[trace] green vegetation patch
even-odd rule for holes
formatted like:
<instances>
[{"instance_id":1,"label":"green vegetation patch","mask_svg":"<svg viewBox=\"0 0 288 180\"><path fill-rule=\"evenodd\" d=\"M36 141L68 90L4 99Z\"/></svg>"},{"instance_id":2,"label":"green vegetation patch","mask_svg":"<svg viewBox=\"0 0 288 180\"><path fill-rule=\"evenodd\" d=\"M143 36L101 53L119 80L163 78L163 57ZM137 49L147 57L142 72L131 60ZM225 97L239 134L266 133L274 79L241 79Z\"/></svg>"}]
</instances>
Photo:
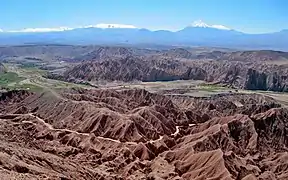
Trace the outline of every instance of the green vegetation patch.
<instances>
[{"instance_id":1,"label":"green vegetation patch","mask_svg":"<svg viewBox=\"0 0 288 180\"><path fill-rule=\"evenodd\" d=\"M15 86L7 88L10 90L14 90L17 89L17 90L21 89L35 92L39 92L43 91L43 88L39 86L31 84L16 84Z\"/></svg>"},{"instance_id":2,"label":"green vegetation patch","mask_svg":"<svg viewBox=\"0 0 288 180\"><path fill-rule=\"evenodd\" d=\"M22 89L31 91L38 92L43 90L43 88L36 85L25 83L20 83L27 78L21 77L16 73L12 72L7 72L5 73L0 73L0 87L5 89L10 90Z\"/></svg>"},{"instance_id":3,"label":"green vegetation patch","mask_svg":"<svg viewBox=\"0 0 288 180\"><path fill-rule=\"evenodd\" d=\"M35 75L37 74L43 76L47 74L47 71L45 70L40 69L36 67L21 67L22 70L28 75Z\"/></svg>"},{"instance_id":4,"label":"green vegetation patch","mask_svg":"<svg viewBox=\"0 0 288 180\"><path fill-rule=\"evenodd\" d=\"M198 88L196 89L210 92L214 92L223 90L227 90L230 88L225 87L215 84L201 84L196 87Z\"/></svg>"},{"instance_id":5,"label":"green vegetation patch","mask_svg":"<svg viewBox=\"0 0 288 180\"><path fill-rule=\"evenodd\" d=\"M5 73L1 73L0 76L0 86L3 87L4 87L11 83L18 83L23 80L27 78L21 77L19 77L17 73L11 72L7 72Z\"/></svg>"}]
</instances>

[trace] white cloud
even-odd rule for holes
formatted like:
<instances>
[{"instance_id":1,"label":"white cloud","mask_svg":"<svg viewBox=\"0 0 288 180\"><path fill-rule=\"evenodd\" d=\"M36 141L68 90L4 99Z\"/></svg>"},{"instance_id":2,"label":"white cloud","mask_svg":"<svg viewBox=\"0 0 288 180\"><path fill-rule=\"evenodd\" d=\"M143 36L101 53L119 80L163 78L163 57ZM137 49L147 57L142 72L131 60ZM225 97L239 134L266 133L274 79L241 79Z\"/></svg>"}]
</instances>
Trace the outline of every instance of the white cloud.
<instances>
[{"instance_id":1,"label":"white cloud","mask_svg":"<svg viewBox=\"0 0 288 180\"><path fill-rule=\"evenodd\" d=\"M118 24L106 24L102 23L102 24L91 25L80 27L76 27L72 28L70 27L66 27L48 28L27 28L19 30L15 30L7 31L8 32L20 32L24 33L33 32L58 32L71 30L75 29L86 28L100 28L104 29L109 28L120 28L135 29L136 27L132 25ZM1 29L0 32L3 32Z\"/></svg>"},{"instance_id":2,"label":"white cloud","mask_svg":"<svg viewBox=\"0 0 288 180\"><path fill-rule=\"evenodd\" d=\"M0 32L4 32L1 28L0 31Z\"/></svg>"},{"instance_id":3,"label":"white cloud","mask_svg":"<svg viewBox=\"0 0 288 180\"><path fill-rule=\"evenodd\" d=\"M224 30L231 30L231 29L225 26L221 25L209 25L205 23L201 20L196 20L198 21L194 21L192 25L194 27L210 28L212 28Z\"/></svg>"},{"instance_id":4,"label":"white cloud","mask_svg":"<svg viewBox=\"0 0 288 180\"><path fill-rule=\"evenodd\" d=\"M13 30L8 32L53 32L62 31L71 30L74 28L64 27L59 27L57 28L27 28L19 30Z\"/></svg>"}]
</instances>

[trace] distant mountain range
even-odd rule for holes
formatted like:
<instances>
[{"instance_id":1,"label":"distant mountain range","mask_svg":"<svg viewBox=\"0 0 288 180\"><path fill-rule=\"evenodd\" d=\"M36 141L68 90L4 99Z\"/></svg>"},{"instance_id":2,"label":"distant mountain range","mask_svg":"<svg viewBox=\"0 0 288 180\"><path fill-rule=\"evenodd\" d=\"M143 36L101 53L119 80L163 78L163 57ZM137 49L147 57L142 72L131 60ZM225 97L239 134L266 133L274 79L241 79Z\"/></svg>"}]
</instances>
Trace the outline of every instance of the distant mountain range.
<instances>
[{"instance_id":1,"label":"distant mountain range","mask_svg":"<svg viewBox=\"0 0 288 180\"><path fill-rule=\"evenodd\" d=\"M101 24L93 26L88 26L76 28L69 28L65 27L57 28L43 28L27 29L16 31L0 31L0 45L12 45L35 44L79 44L83 45L92 44L140 44L153 44L179 46L208 46L234 48L245 49L268 49L288 51L288 30L283 30L279 32L262 34L247 34L242 32L236 31L221 25L207 25L201 21L191 26L189 26L181 30L174 32L166 30L161 30L153 31L146 29L137 28L131 25L109 24Z\"/></svg>"}]
</instances>

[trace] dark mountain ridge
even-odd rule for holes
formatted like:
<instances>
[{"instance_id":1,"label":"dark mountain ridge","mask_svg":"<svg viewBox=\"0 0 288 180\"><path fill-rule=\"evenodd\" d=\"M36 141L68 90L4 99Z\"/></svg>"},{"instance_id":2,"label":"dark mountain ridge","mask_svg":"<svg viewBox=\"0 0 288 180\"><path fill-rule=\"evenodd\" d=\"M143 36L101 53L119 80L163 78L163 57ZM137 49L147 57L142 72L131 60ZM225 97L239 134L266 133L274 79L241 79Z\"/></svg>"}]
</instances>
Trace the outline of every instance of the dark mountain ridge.
<instances>
[{"instance_id":1,"label":"dark mountain ridge","mask_svg":"<svg viewBox=\"0 0 288 180\"><path fill-rule=\"evenodd\" d=\"M230 87L257 90L266 90L287 92L288 78L287 76L288 72L288 53L276 51L260 51L214 52L203 53L200 55L195 55L187 50L181 48L164 51L158 55L146 56L139 56L131 55L130 50L126 55L125 53L120 56L113 56L113 51L111 56L107 55L101 60L94 60L83 62L68 70L59 76L49 75L50 78L55 78L74 82L83 81L90 82L102 80L113 81L162 81L185 80L200 80L230 86Z\"/></svg>"}]
</instances>

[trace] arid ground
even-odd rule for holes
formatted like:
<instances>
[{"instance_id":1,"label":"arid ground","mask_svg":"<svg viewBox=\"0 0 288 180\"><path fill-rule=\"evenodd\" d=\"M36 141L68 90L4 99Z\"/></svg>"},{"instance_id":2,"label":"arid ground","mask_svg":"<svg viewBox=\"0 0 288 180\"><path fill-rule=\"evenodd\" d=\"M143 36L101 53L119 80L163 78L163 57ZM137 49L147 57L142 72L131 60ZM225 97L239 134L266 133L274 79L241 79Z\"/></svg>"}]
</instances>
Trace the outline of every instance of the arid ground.
<instances>
[{"instance_id":1,"label":"arid ground","mask_svg":"<svg viewBox=\"0 0 288 180\"><path fill-rule=\"evenodd\" d=\"M288 57L286 52L266 51L228 51L184 49L158 50L117 47L76 47L50 45L52 46L37 46L7 47L0 49L1 64L0 69L0 180L21 179L25 180L40 179L72 179L116 179L131 180L138 179L159 180L163 179L178 180L219 180L241 180L284 180L288 179L288 114L287 73Z\"/></svg>"}]
</instances>

